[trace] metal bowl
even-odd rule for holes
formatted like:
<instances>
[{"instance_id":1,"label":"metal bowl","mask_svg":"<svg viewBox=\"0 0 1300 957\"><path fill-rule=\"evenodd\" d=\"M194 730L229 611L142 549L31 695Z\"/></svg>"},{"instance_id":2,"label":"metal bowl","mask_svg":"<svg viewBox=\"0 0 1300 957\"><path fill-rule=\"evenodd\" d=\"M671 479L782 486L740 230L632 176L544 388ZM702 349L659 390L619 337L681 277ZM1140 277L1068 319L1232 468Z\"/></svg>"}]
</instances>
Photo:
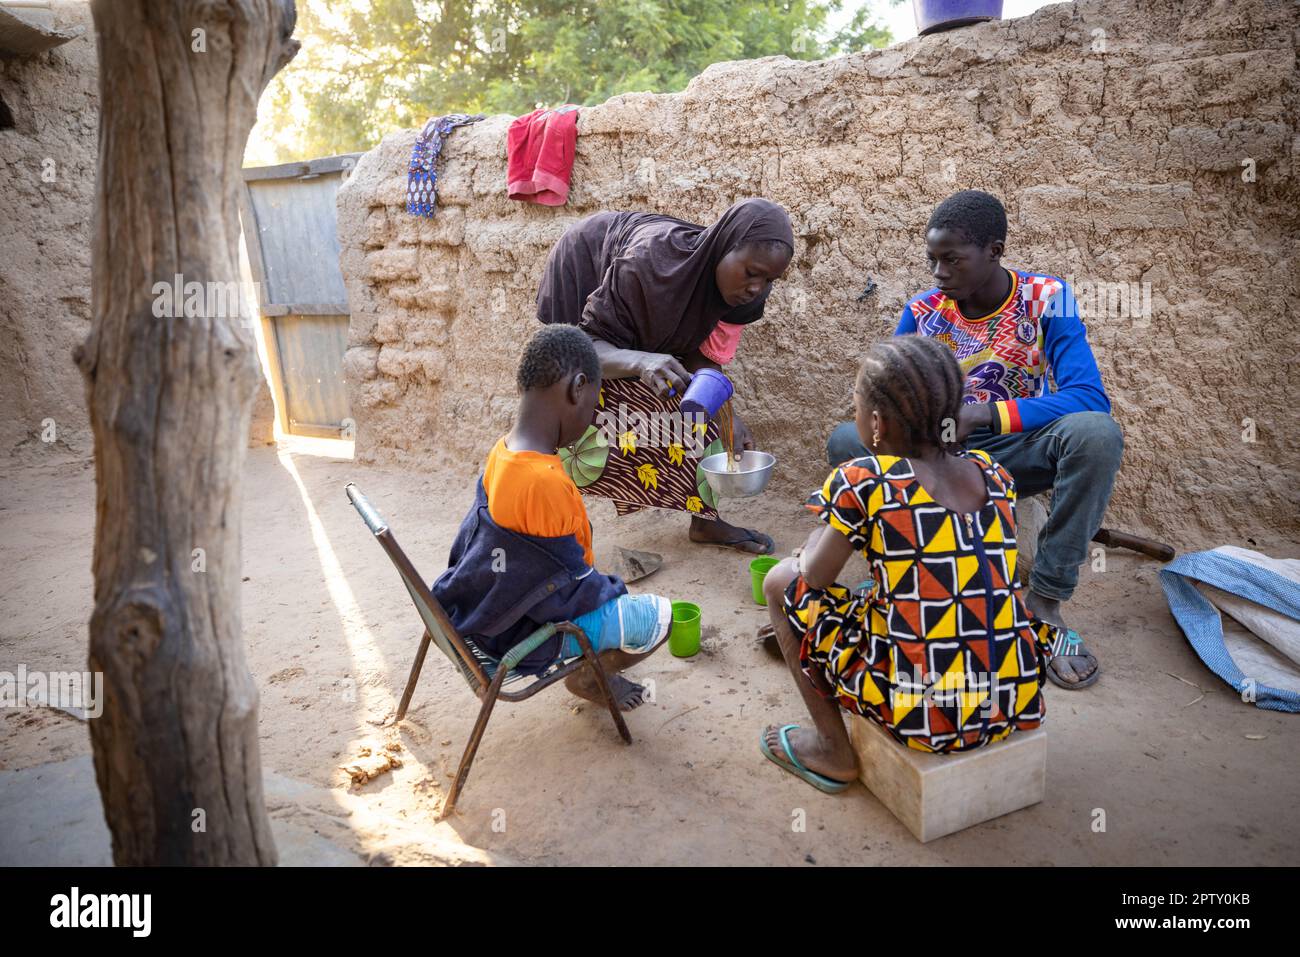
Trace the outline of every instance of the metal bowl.
<instances>
[{"instance_id":1,"label":"metal bowl","mask_svg":"<svg viewBox=\"0 0 1300 957\"><path fill-rule=\"evenodd\" d=\"M711 488L717 497L750 497L760 494L769 484L775 464L775 457L768 453L747 449L737 463L737 472L727 471L727 456L725 452L706 457L700 461L700 465Z\"/></svg>"}]
</instances>

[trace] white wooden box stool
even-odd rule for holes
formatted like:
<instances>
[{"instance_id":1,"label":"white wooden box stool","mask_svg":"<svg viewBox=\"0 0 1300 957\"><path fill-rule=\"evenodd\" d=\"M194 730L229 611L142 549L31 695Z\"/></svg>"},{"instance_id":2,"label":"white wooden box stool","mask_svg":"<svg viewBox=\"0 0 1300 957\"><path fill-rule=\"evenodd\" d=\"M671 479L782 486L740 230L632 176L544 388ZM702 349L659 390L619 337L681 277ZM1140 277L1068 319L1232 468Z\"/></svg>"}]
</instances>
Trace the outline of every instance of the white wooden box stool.
<instances>
[{"instance_id":1,"label":"white wooden box stool","mask_svg":"<svg viewBox=\"0 0 1300 957\"><path fill-rule=\"evenodd\" d=\"M1044 728L1015 732L1000 742L961 754L937 755L902 746L884 728L858 715L845 715L850 723L850 735L860 766L860 778L864 785L923 843L1040 802L1045 792L1046 738Z\"/></svg>"}]
</instances>

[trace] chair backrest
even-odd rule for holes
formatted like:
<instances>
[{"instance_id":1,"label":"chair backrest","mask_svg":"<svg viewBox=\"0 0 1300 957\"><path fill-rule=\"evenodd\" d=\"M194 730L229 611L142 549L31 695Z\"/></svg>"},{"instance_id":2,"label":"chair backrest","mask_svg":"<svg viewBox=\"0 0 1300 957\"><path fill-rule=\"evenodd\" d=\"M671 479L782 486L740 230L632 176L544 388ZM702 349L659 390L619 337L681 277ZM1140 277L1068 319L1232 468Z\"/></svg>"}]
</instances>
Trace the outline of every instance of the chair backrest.
<instances>
[{"instance_id":1,"label":"chair backrest","mask_svg":"<svg viewBox=\"0 0 1300 957\"><path fill-rule=\"evenodd\" d=\"M490 680L481 662L458 632L446 613L395 539L386 523L368 500L353 483L347 483L346 490L349 499L394 564L434 643L456 666L470 686L477 692L488 685Z\"/></svg>"}]
</instances>

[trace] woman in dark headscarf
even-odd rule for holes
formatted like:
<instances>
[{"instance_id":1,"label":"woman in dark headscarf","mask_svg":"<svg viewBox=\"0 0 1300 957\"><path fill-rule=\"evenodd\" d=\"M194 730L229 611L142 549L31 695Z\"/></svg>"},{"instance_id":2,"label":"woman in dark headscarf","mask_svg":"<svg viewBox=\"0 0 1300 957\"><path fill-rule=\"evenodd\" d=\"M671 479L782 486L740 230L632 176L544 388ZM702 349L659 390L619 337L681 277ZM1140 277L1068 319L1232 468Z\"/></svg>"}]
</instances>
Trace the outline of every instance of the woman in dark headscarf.
<instances>
[{"instance_id":1,"label":"woman in dark headscarf","mask_svg":"<svg viewBox=\"0 0 1300 957\"><path fill-rule=\"evenodd\" d=\"M574 324L588 332L600 357L604 382L594 424L563 458L570 475L585 493L612 499L619 515L651 506L691 512L690 539L765 555L773 549L772 538L760 532L731 525L718 518L714 496L697 464L700 458L723 450L715 418L704 435L666 436L652 424L666 414L680 422L680 399L695 371L730 361L743 326L761 318L772 282L784 273L793 255L793 234L785 209L763 198L734 203L712 226L704 227L661 214L622 212L600 213L585 218L567 230L550 253L538 293L538 316L541 322ZM737 452L754 446L748 427L736 416L733 441ZM606 438L617 420L617 447Z\"/></svg>"}]
</instances>

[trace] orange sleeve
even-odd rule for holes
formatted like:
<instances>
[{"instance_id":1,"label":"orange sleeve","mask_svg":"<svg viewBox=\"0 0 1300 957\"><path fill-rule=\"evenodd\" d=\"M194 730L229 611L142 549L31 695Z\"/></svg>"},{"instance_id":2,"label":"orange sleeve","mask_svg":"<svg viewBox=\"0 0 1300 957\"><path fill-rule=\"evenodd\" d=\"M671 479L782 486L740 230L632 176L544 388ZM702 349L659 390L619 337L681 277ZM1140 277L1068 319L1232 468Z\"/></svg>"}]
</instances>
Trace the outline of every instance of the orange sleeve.
<instances>
[{"instance_id":1,"label":"orange sleeve","mask_svg":"<svg viewBox=\"0 0 1300 957\"><path fill-rule=\"evenodd\" d=\"M594 566L591 529L580 493L559 463L558 456L545 456L535 453L521 455L504 450L504 456L494 450L484 476L490 516L502 527L524 534L549 538L574 536L583 547L586 563Z\"/></svg>"}]
</instances>

